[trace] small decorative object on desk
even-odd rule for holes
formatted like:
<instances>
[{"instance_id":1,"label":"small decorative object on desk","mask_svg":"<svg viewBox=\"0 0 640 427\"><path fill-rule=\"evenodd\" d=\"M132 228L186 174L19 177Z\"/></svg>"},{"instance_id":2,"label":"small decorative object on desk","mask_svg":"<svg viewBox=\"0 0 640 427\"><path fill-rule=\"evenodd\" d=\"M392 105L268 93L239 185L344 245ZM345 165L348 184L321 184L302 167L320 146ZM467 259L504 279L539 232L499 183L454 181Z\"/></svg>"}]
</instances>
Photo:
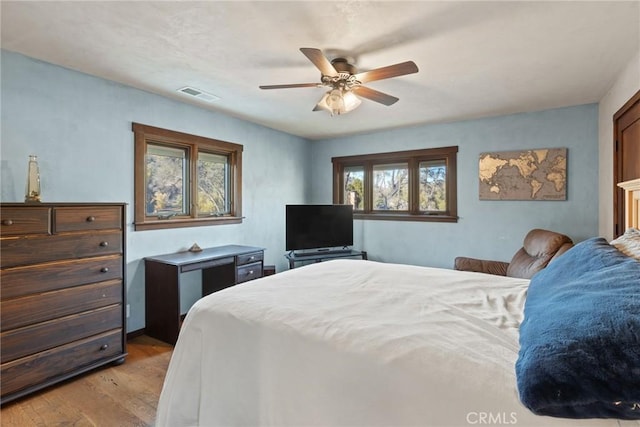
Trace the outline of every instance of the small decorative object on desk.
<instances>
[{"instance_id":1,"label":"small decorative object on desk","mask_svg":"<svg viewBox=\"0 0 640 427\"><path fill-rule=\"evenodd\" d=\"M194 243L189 249L190 252L201 252L202 250L198 245L197 243Z\"/></svg>"},{"instance_id":2,"label":"small decorative object on desk","mask_svg":"<svg viewBox=\"0 0 640 427\"><path fill-rule=\"evenodd\" d=\"M36 155L30 155L29 158L27 179L25 195L25 202L40 202L41 191L40 188L40 181L39 168Z\"/></svg>"}]
</instances>

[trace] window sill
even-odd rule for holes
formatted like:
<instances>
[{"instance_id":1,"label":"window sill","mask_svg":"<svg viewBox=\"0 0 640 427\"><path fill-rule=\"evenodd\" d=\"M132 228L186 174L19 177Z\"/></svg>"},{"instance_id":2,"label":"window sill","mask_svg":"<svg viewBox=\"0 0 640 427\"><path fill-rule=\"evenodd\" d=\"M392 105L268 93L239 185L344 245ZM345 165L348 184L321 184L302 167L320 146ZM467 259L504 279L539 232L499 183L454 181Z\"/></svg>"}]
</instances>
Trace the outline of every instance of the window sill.
<instances>
[{"instance_id":1,"label":"window sill","mask_svg":"<svg viewBox=\"0 0 640 427\"><path fill-rule=\"evenodd\" d=\"M161 220L152 220L140 223L134 223L135 231L180 228L205 226L209 226L227 224L233 224L242 223L244 217L239 217L225 216L227 217L203 218L175 219Z\"/></svg>"},{"instance_id":2,"label":"window sill","mask_svg":"<svg viewBox=\"0 0 640 427\"><path fill-rule=\"evenodd\" d=\"M380 220L403 221L432 222L458 222L458 216L420 214L415 215L404 213L362 213L354 212L354 219L365 220Z\"/></svg>"}]
</instances>

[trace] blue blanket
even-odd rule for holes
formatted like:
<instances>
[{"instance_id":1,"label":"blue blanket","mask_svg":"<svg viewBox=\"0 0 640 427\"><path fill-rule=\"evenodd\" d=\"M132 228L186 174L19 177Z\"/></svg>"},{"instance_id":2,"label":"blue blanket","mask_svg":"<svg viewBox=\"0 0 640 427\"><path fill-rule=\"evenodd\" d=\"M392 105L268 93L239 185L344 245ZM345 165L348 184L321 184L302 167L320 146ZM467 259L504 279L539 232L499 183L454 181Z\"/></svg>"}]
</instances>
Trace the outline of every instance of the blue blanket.
<instances>
[{"instance_id":1,"label":"blue blanket","mask_svg":"<svg viewBox=\"0 0 640 427\"><path fill-rule=\"evenodd\" d=\"M524 313L525 317L520 329L520 353L516 365L517 383L521 401L535 414L569 418L605 418L640 419L640 262L626 256L600 238L592 238L575 246L532 278L528 292Z\"/></svg>"}]
</instances>

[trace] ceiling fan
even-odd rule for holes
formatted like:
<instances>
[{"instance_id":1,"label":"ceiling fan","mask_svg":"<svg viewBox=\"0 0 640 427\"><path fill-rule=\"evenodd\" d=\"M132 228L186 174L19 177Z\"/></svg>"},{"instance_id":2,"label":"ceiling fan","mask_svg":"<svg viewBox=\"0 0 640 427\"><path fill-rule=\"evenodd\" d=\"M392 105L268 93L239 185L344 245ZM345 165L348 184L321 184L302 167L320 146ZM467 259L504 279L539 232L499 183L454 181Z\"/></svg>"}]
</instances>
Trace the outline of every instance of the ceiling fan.
<instances>
[{"instance_id":1,"label":"ceiling fan","mask_svg":"<svg viewBox=\"0 0 640 427\"><path fill-rule=\"evenodd\" d=\"M301 48L300 50L321 72L321 83L306 83L258 86L262 89L276 89L314 87L329 87L330 89L312 111L327 110L333 115L346 113L358 107L362 101L357 96L389 106L397 102L398 98L362 85L365 83L414 73L418 72L418 68L413 61L409 61L358 73L355 66L349 63L348 59L339 57L330 61L319 48Z\"/></svg>"}]
</instances>

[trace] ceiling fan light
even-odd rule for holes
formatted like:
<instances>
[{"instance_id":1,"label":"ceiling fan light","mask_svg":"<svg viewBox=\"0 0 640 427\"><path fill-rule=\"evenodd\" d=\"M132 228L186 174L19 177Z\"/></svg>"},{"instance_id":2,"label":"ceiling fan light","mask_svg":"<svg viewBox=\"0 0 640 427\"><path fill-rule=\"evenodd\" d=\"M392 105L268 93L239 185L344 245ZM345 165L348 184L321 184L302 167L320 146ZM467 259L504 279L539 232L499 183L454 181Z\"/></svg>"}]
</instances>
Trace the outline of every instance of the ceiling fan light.
<instances>
[{"instance_id":1,"label":"ceiling fan light","mask_svg":"<svg viewBox=\"0 0 640 427\"><path fill-rule=\"evenodd\" d=\"M331 110L333 114L340 114L345 112L345 105L342 93L340 89L335 89L330 91L327 95L326 101L328 106Z\"/></svg>"},{"instance_id":2,"label":"ceiling fan light","mask_svg":"<svg viewBox=\"0 0 640 427\"><path fill-rule=\"evenodd\" d=\"M349 91L345 91L343 94L343 98L345 110L345 112L348 112L353 110L358 107L361 103L362 102L353 92Z\"/></svg>"},{"instance_id":3,"label":"ceiling fan light","mask_svg":"<svg viewBox=\"0 0 640 427\"><path fill-rule=\"evenodd\" d=\"M332 116L337 114L340 115L351 111L360 105L361 101L356 95L349 91L345 91L341 89L334 89L327 92L317 105L317 107L326 110L330 112Z\"/></svg>"},{"instance_id":4,"label":"ceiling fan light","mask_svg":"<svg viewBox=\"0 0 640 427\"><path fill-rule=\"evenodd\" d=\"M322 109L328 111L332 116L335 114L340 114L339 107L339 100L337 100L335 94L334 94L332 99L330 99L332 91L327 91L323 96L316 106L316 109Z\"/></svg>"}]
</instances>

